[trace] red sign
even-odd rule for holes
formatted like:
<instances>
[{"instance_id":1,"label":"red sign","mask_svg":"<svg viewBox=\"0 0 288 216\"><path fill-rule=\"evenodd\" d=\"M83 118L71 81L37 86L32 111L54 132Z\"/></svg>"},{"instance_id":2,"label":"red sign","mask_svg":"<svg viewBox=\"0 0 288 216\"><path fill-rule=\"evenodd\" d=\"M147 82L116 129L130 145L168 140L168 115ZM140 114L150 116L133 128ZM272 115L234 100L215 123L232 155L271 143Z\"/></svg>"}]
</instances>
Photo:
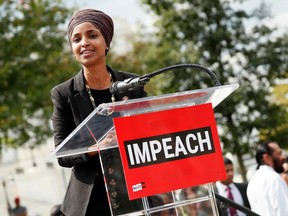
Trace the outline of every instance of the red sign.
<instances>
[{"instance_id":1,"label":"red sign","mask_svg":"<svg viewBox=\"0 0 288 216\"><path fill-rule=\"evenodd\" d=\"M119 148L128 192L130 200L153 195L170 191L217 181L225 178L226 175L213 109L210 103L201 105L175 109L125 117L113 118L119 144Z\"/></svg>"}]
</instances>

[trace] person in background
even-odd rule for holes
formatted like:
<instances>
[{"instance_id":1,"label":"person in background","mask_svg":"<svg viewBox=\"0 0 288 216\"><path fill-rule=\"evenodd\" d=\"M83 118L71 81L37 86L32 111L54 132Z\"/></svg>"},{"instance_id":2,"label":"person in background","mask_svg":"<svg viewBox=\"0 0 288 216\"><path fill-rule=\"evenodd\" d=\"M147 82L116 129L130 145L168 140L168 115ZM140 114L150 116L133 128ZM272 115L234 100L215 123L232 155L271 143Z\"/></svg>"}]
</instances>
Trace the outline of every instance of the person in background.
<instances>
[{"instance_id":1,"label":"person in background","mask_svg":"<svg viewBox=\"0 0 288 216\"><path fill-rule=\"evenodd\" d=\"M232 160L226 157L223 158L224 161L226 173L226 179L219 181L216 182L216 192L220 195L226 198L231 200L236 203L250 209L250 205L246 194L247 188L247 183L237 183L233 181L234 177L234 169ZM245 215L244 213L234 208L228 206L227 211L227 215L233 216L238 215L236 216L241 216Z\"/></svg>"},{"instance_id":2,"label":"person in background","mask_svg":"<svg viewBox=\"0 0 288 216\"><path fill-rule=\"evenodd\" d=\"M256 153L256 160L258 165L257 170L248 183L247 194L251 207L252 211L262 216L288 216L288 189L287 185L283 179L279 174L284 171L283 164L285 160L282 150L276 142L272 141L268 141L257 145Z\"/></svg>"},{"instance_id":3,"label":"person in background","mask_svg":"<svg viewBox=\"0 0 288 216\"><path fill-rule=\"evenodd\" d=\"M116 95L112 95L109 90L113 82L119 81L138 76L131 73L118 71L113 69L106 64L106 55L109 51L114 31L114 26L113 21L110 16L101 11L93 9L84 9L78 11L72 16L68 25L68 39L74 55L81 66L81 70L77 75L66 81L58 85L51 90L51 96L53 104L53 109L52 120L55 146L57 147L99 104L135 98L139 98L147 96L143 88L134 89L130 91ZM104 183L99 157L97 151L58 158L59 165L63 167L73 168L64 200L61 207L62 214L69 216L80 216L111 215Z\"/></svg>"},{"instance_id":4,"label":"person in background","mask_svg":"<svg viewBox=\"0 0 288 216\"><path fill-rule=\"evenodd\" d=\"M50 215L51 216L63 216L63 215L60 209L61 208L61 204L57 204L55 205L51 208Z\"/></svg>"},{"instance_id":5,"label":"person in background","mask_svg":"<svg viewBox=\"0 0 288 216\"><path fill-rule=\"evenodd\" d=\"M166 192L168 193L162 193L161 196L165 205L168 205L174 203L173 196L173 194L171 194L175 192ZM176 209L174 208L169 208L169 216L176 216Z\"/></svg>"},{"instance_id":6,"label":"person in background","mask_svg":"<svg viewBox=\"0 0 288 216\"><path fill-rule=\"evenodd\" d=\"M281 174L282 179L283 178L287 185L288 185L288 160L287 155L284 163L283 166L284 169L282 173Z\"/></svg>"},{"instance_id":7,"label":"person in background","mask_svg":"<svg viewBox=\"0 0 288 216\"><path fill-rule=\"evenodd\" d=\"M17 196L14 200L15 205L15 209L14 207L11 212L11 216L27 216L27 208L21 205L20 204L20 198L18 197Z\"/></svg>"},{"instance_id":8,"label":"person in background","mask_svg":"<svg viewBox=\"0 0 288 216\"><path fill-rule=\"evenodd\" d=\"M209 192L207 187L204 185L197 185L199 186L195 186L181 189L179 196L180 201L197 200L195 203L192 203L188 205L185 205L181 207L177 207L178 212L179 216L210 216L214 215L213 212L213 208L210 200L205 200L199 201L204 197L205 197L209 196Z\"/></svg>"}]
</instances>

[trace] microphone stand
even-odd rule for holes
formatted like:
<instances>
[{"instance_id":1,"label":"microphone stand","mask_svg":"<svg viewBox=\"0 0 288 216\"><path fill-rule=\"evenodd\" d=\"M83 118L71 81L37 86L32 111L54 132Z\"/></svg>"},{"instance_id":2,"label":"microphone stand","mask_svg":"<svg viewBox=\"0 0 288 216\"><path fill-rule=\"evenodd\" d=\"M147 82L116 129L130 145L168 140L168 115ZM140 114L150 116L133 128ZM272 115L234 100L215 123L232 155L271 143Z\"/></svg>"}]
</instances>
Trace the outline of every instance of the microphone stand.
<instances>
[{"instance_id":1,"label":"microphone stand","mask_svg":"<svg viewBox=\"0 0 288 216\"><path fill-rule=\"evenodd\" d=\"M162 73L173 70L183 68L194 68L199 69L207 73L208 73L215 83L215 86L220 86L221 84L220 82L214 73L214 72L207 68L203 66L195 64L177 64L179 65L174 65L166 67L148 74L142 76L129 78L123 81L119 81L112 84L110 88L110 93L119 95L117 94L123 93L129 90L130 89L135 89L143 86L150 81L151 78Z\"/></svg>"}]
</instances>

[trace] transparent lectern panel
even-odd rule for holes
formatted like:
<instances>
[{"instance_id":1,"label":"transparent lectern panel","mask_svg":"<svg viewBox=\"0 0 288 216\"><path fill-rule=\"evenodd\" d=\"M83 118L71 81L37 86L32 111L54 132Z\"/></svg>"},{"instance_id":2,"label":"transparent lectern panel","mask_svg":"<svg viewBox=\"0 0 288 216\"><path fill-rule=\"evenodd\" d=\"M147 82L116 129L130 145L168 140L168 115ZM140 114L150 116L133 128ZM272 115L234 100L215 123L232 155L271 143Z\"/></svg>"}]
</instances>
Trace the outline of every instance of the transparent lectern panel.
<instances>
[{"instance_id":1,"label":"transparent lectern panel","mask_svg":"<svg viewBox=\"0 0 288 216\"><path fill-rule=\"evenodd\" d=\"M142 198L142 210L140 208L135 211L128 213L121 214L117 214L117 212L113 211L113 215L130 216L138 215L161 216L163 215L168 216L193 216L198 215L213 216L218 215L218 211L216 205L214 196L212 190L212 183L191 187L169 192L146 197ZM139 198L139 205L141 201Z\"/></svg>"},{"instance_id":2,"label":"transparent lectern panel","mask_svg":"<svg viewBox=\"0 0 288 216\"><path fill-rule=\"evenodd\" d=\"M128 116L157 111L166 110L190 106L207 103L211 103L213 108L217 106L222 101L236 89L240 86L237 84L229 84L231 85L226 85L202 89L180 92L159 96L155 96L111 103L103 104L99 106L74 130L50 155L50 157L61 157L93 151L100 151L109 148L113 148L118 146L118 143L109 141L113 133L113 118L124 116Z\"/></svg>"},{"instance_id":3,"label":"transparent lectern panel","mask_svg":"<svg viewBox=\"0 0 288 216\"><path fill-rule=\"evenodd\" d=\"M186 204L180 207L177 207L177 210L180 211L186 215L204 215L208 216L217 215L218 211L216 207L215 199L214 198L212 184L208 183L210 184L206 184L192 187L184 188L178 191L179 193L179 198L178 202L180 203L184 203Z\"/></svg>"},{"instance_id":4,"label":"transparent lectern panel","mask_svg":"<svg viewBox=\"0 0 288 216\"><path fill-rule=\"evenodd\" d=\"M61 157L65 156L78 154L80 153L98 150L98 145L111 131L114 128L113 123L113 118L120 116L120 113L114 112L109 115L102 115L98 113L93 114L93 118L89 118L89 121L82 122L80 126L72 133L55 149L57 157ZM108 146L107 142L106 143Z\"/></svg>"},{"instance_id":5,"label":"transparent lectern panel","mask_svg":"<svg viewBox=\"0 0 288 216\"><path fill-rule=\"evenodd\" d=\"M176 93L117 102L104 104L99 106L50 154L50 157L61 157L94 151L98 151L101 163L103 175L105 179L105 185L109 199L110 209L112 215L125 215L129 216L144 215L167 215L171 216L178 215L184 216L201 215L218 215L213 190L211 184L204 185L178 190L134 200L129 200L123 169L113 122L114 117L129 116L145 113L179 108L201 104L211 103L213 108L215 107L235 90L240 86L237 84L231 84L204 89L181 92Z\"/></svg>"},{"instance_id":6,"label":"transparent lectern panel","mask_svg":"<svg viewBox=\"0 0 288 216\"><path fill-rule=\"evenodd\" d=\"M126 182L121 161L119 148L111 148L100 151L100 158L102 166L103 174L106 184L106 189L109 197L110 209L113 215L124 215L129 214L132 212L139 212L139 215L142 215L144 209L142 199L129 200L128 193L126 186Z\"/></svg>"}]
</instances>

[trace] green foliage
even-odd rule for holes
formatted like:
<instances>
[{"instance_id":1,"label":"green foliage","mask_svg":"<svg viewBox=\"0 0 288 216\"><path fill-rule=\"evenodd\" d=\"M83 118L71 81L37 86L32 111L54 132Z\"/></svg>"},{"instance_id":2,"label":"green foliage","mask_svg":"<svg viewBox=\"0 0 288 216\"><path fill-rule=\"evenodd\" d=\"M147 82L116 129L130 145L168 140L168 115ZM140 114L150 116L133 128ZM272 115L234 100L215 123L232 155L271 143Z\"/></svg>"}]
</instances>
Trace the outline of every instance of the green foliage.
<instances>
[{"instance_id":1,"label":"green foliage","mask_svg":"<svg viewBox=\"0 0 288 216\"><path fill-rule=\"evenodd\" d=\"M171 50L170 44L166 43L156 44L153 40L154 36L153 34L143 32L143 36L140 31L139 35L133 35L130 41L132 42L133 46L132 50L122 55L118 55L117 53L113 53L113 49L111 50L112 52L108 56L108 63L113 67L120 70L127 71L140 74L145 74L153 72L159 69L170 65L170 63L179 58L179 52L176 50ZM162 94L160 88L168 86L165 84L170 84L169 79L170 81L169 75L162 74L151 79L149 83L145 87L145 88L149 95L153 95ZM152 41L148 41L144 38L148 38ZM140 29L146 29L141 27ZM164 79L167 82L163 82ZM160 86L156 85L160 84ZM157 86L157 88L154 87Z\"/></svg>"},{"instance_id":2,"label":"green foliage","mask_svg":"<svg viewBox=\"0 0 288 216\"><path fill-rule=\"evenodd\" d=\"M275 86L273 94L274 95L276 96L272 99L275 100L275 103L282 104L286 106L287 108L288 104L288 84L280 84L276 86Z\"/></svg>"},{"instance_id":3,"label":"green foliage","mask_svg":"<svg viewBox=\"0 0 288 216\"><path fill-rule=\"evenodd\" d=\"M67 18L71 13L60 0L55 1L43 0L30 0L22 1L2 0L0 6L0 90L1 94L0 99L0 148L4 145L16 147L26 144L33 145L41 144L51 133L50 119L52 111L52 106L50 98L50 91L53 86L71 76L71 72L75 72L75 65L71 64L72 60L70 52L64 45L67 44L65 33L61 28L61 25L65 24Z\"/></svg>"}]
</instances>

